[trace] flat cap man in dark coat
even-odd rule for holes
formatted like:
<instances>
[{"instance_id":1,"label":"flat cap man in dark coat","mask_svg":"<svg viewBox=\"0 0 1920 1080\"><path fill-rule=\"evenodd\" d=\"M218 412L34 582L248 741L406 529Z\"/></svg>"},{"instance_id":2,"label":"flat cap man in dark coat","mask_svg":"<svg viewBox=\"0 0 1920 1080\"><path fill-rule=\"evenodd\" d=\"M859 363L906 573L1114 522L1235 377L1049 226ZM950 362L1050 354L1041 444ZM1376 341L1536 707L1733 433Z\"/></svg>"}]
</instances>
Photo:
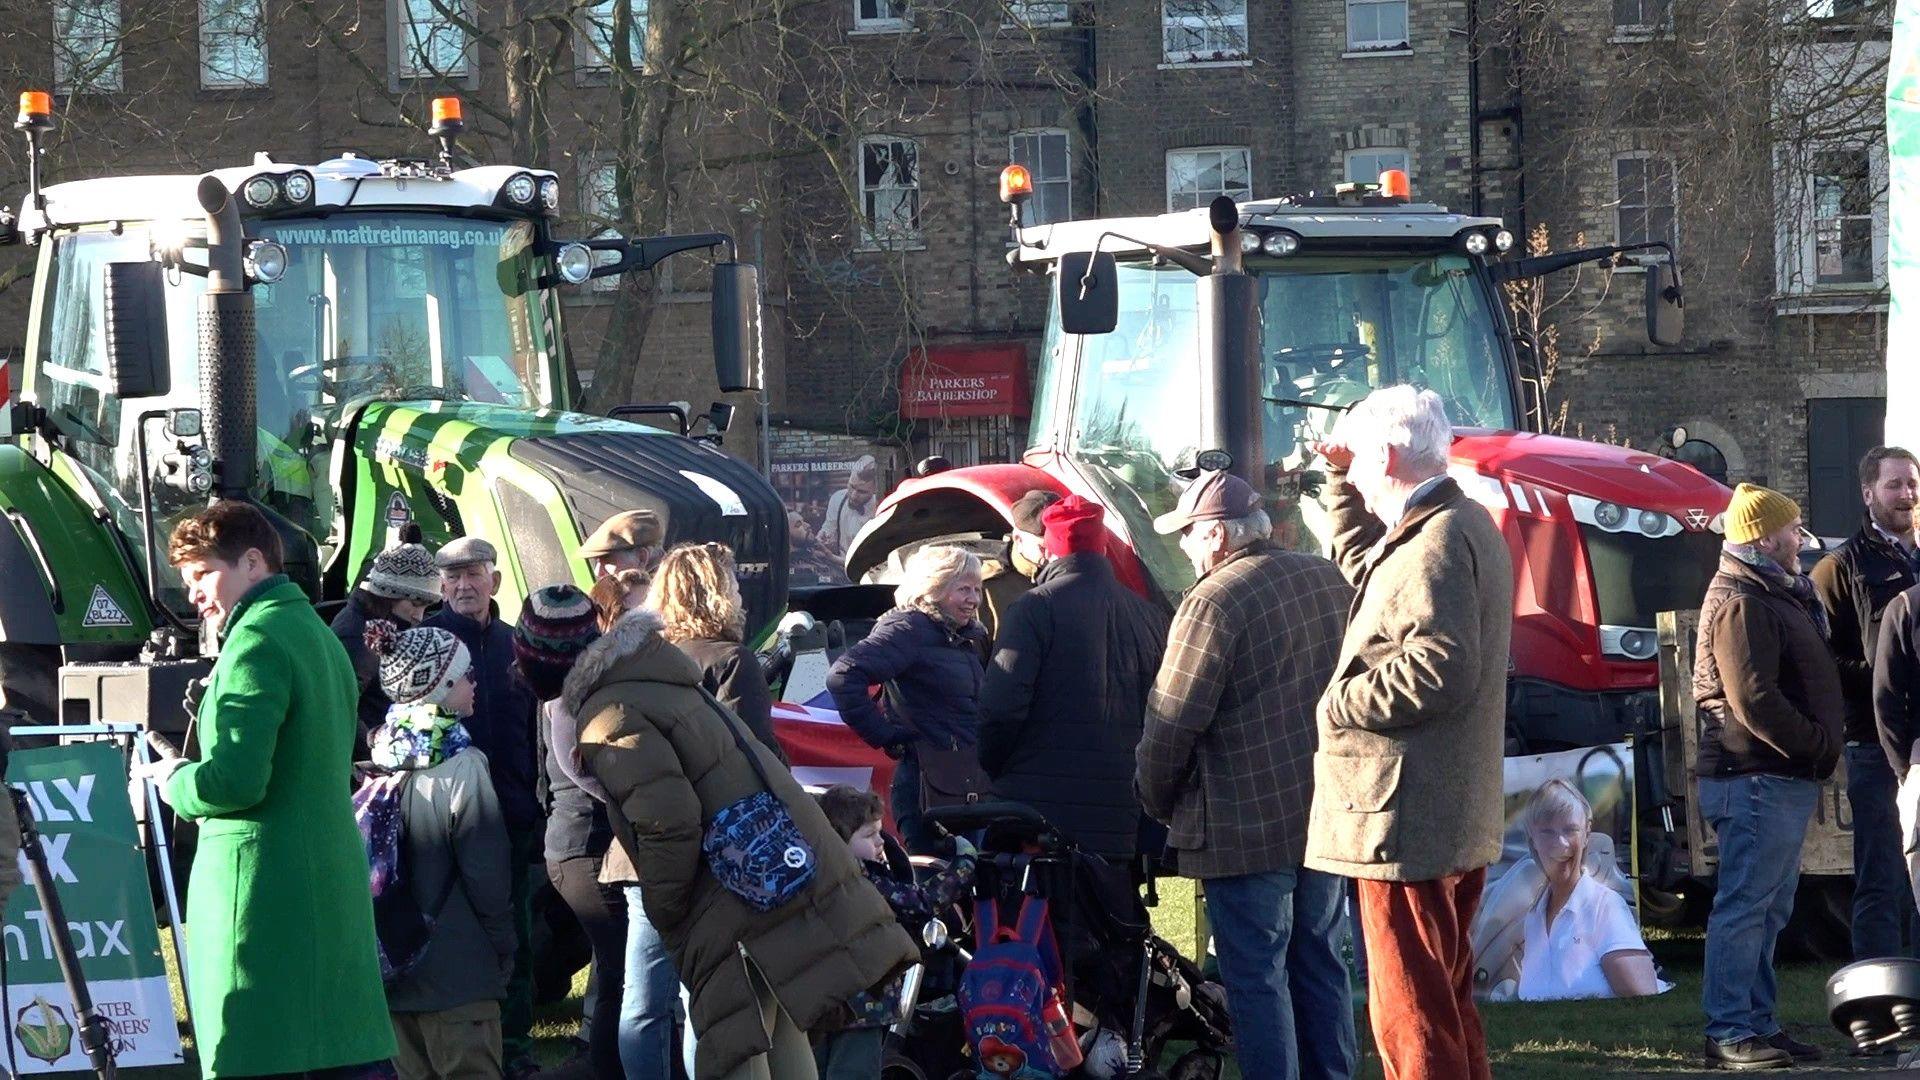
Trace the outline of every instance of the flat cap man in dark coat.
<instances>
[{"instance_id":1,"label":"flat cap man in dark coat","mask_svg":"<svg viewBox=\"0 0 1920 1080\"><path fill-rule=\"evenodd\" d=\"M1169 826L1168 846L1182 875L1203 879L1244 1077L1348 1077L1357 1059L1347 969L1338 949L1345 927L1343 880L1302 866L1312 788L1313 703L1331 675L1352 593L1334 566L1320 556L1281 549L1270 540L1272 524L1251 484L1226 472L1206 472L1188 486L1175 509L1155 522L1161 533L1176 532L1200 579L1180 605L1148 704L1135 781L1147 813Z\"/></svg>"}]
</instances>

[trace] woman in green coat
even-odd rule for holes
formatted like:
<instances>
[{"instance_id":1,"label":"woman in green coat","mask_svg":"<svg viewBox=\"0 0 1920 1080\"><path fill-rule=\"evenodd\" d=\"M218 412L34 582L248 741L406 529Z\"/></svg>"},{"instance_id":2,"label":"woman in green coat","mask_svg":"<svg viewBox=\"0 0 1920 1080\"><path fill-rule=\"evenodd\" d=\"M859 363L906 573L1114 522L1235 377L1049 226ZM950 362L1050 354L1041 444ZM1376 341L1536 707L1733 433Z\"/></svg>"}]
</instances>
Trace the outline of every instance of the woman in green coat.
<instances>
[{"instance_id":1,"label":"woman in green coat","mask_svg":"<svg viewBox=\"0 0 1920 1080\"><path fill-rule=\"evenodd\" d=\"M186 909L190 1003L202 1073L208 1079L387 1066L395 1050L377 958L366 854L351 808L351 750L359 689L346 651L298 587L281 574L281 543L266 519L249 505L222 501L180 524L172 534L168 557L181 571L200 616L220 626L221 650L197 714L201 757L152 767L167 803L201 824Z\"/></svg>"}]
</instances>

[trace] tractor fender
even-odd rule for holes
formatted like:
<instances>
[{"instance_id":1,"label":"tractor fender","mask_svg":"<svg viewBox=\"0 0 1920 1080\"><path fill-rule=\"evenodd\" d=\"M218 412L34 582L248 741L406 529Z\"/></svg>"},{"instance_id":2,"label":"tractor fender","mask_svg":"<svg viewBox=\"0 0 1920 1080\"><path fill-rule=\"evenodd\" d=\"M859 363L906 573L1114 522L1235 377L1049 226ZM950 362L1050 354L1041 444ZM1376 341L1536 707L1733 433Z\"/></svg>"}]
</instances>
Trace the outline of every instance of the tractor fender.
<instances>
[{"instance_id":1,"label":"tractor fender","mask_svg":"<svg viewBox=\"0 0 1920 1080\"><path fill-rule=\"evenodd\" d=\"M153 630L144 588L100 518L58 476L20 447L0 444L0 565L0 642L51 645L139 643Z\"/></svg>"},{"instance_id":2,"label":"tractor fender","mask_svg":"<svg viewBox=\"0 0 1920 1080\"><path fill-rule=\"evenodd\" d=\"M849 546L845 564L849 579L857 583L902 547L934 537L973 533L1001 535L1011 528L1012 505L1031 490L1044 489L1064 496L1072 492L1061 478L1027 463L984 465L947 470L926 477L906 480L884 498L869 523L861 529ZM1136 591L1149 596L1147 577L1128 542L1109 528L1107 552L1121 581Z\"/></svg>"}]
</instances>

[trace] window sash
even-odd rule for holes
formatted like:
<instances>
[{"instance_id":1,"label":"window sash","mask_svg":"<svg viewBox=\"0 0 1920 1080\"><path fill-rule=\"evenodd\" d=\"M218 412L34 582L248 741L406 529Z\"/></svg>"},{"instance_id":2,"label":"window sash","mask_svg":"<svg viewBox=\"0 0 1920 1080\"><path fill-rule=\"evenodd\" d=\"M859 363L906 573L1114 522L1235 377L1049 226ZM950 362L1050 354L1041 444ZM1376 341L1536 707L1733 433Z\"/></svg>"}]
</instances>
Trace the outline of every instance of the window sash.
<instances>
[{"instance_id":1,"label":"window sash","mask_svg":"<svg viewBox=\"0 0 1920 1080\"><path fill-rule=\"evenodd\" d=\"M1813 215L1812 242L1812 266L1815 284L1849 284L1875 281L1875 245L1874 196L1869 155L1865 150L1827 152L1816 156L1814 174L1811 181Z\"/></svg>"},{"instance_id":2,"label":"window sash","mask_svg":"<svg viewBox=\"0 0 1920 1080\"><path fill-rule=\"evenodd\" d=\"M866 28L878 27L895 28L905 25L908 7L907 0L855 0L855 22L857 27Z\"/></svg>"},{"instance_id":3,"label":"window sash","mask_svg":"<svg viewBox=\"0 0 1920 1080\"><path fill-rule=\"evenodd\" d=\"M1677 186L1673 163L1664 157L1653 154L1616 157L1616 220L1617 242L1627 244L1664 240L1678 249L1677 224Z\"/></svg>"},{"instance_id":4,"label":"window sash","mask_svg":"<svg viewBox=\"0 0 1920 1080\"><path fill-rule=\"evenodd\" d=\"M1345 163L1346 179L1350 182L1377 183L1381 172L1391 169L1399 169L1411 175L1410 164L1410 152L1404 148L1370 148L1347 152Z\"/></svg>"},{"instance_id":5,"label":"window sash","mask_svg":"<svg viewBox=\"0 0 1920 1080\"><path fill-rule=\"evenodd\" d=\"M603 73L613 70L615 47L613 26L616 0L596 0L582 8L583 25L578 28L575 39L576 67L585 72ZM648 0L630 0L629 53L634 70L644 70L649 13Z\"/></svg>"},{"instance_id":6,"label":"window sash","mask_svg":"<svg viewBox=\"0 0 1920 1080\"><path fill-rule=\"evenodd\" d=\"M54 11L55 38L54 47L55 86L62 92L116 92L122 88L122 70L120 50L121 16L118 0L56 0Z\"/></svg>"},{"instance_id":7,"label":"window sash","mask_svg":"<svg viewBox=\"0 0 1920 1080\"><path fill-rule=\"evenodd\" d=\"M1613 23L1616 31L1635 33L1653 33L1664 30L1670 25L1671 17L1670 0L1613 0Z\"/></svg>"},{"instance_id":8,"label":"window sash","mask_svg":"<svg viewBox=\"0 0 1920 1080\"><path fill-rule=\"evenodd\" d=\"M1246 0L1163 0L1163 52L1165 60L1170 63L1235 60L1246 58L1248 48Z\"/></svg>"},{"instance_id":9,"label":"window sash","mask_svg":"<svg viewBox=\"0 0 1920 1080\"><path fill-rule=\"evenodd\" d=\"M400 75L404 78L461 77L468 76L468 56L471 44L466 33L439 5L455 10L462 0L396 0L399 9Z\"/></svg>"},{"instance_id":10,"label":"window sash","mask_svg":"<svg viewBox=\"0 0 1920 1080\"><path fill-rule=\"evenodd\" d=\"M1029 29L1071 25L1070 4L1061 0L1006 0L1002 25L1006 27L1017 27Z\"/></svg>"},{"instance_id":11,"label":"window sash","mask_svg":"<svg viewBox=\"0 0 1920 1080\"><path fill-rule=\"evenodd\" d=\"M1347 0L1347 42L1349 51L1365 51L1408 47L1410 43L1406 0Z\"/></svg>"},{"instance_id":12,"label":"window sash","mask_svg":"<svg viewBox=\"0 0 1920 1080\"><path fill-rule=\"evenodd\" d=\"M898 138L867 138L860 142L860 172L863 240L870 245L919 239L921 226L920 191L918 161L919 145L915 140Z\"/></svg>"},{"instance_id":13,"label":"window sash","mask_svg":"<svg viewBox=\"0 0 1920 1080\"><path fill-rule=\"evenodd\" d=\"M1170 150L1167 155L1167 199L1169 212L1203 207L1221 193L1243 201L1251 197L1251 172L1250 147L1208 147Z\"/></svg>"},{"instance_id":14,"label":"window sash","mask_svg":"<svg viewBox=\"0 0 1920 1080\"><path fill-rule=\"evenodd\" d=\"M1068 133L1057 128L1014 132L1010 137L1009 161L1026 166L1033 181L1034 193L1026 219L1028 224L1047 224L1071 219L1071 153Z\"/></svg>"},{"instance_id":15,"label":"window sash","mask_svg":"<svg viewBox=\"0 0 1920 1080\"><path fill-rule=\"evenodd\" d=\"M268 67L263 0L200 0L201 86L208 88L253 88L268 85Z\"/></svg>"}]
</instances>

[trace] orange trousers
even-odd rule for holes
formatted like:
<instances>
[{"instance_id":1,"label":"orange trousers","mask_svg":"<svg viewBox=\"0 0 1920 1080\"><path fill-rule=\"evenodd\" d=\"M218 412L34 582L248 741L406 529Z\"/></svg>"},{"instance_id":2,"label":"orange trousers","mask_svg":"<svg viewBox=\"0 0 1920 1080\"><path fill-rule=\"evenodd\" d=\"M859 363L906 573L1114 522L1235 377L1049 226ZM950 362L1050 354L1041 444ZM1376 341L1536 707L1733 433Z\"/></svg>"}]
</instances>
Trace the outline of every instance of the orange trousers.
<instances>
[{"instance_id":1,"label":"orange trousers","mask_svg":"<svg viewBox=\"0 0 1920 1080\"><path fill-rule=\"evenodd\" d=\"M1368 966L1368 1009L1375 1045L1382 1058L1386 1080L1491 1080L1484 1033L1472 994L1473 968L1468 929L1482 895L1484 868L1435 880L1415 882L1356 880Z\"/></svg>"}]
</instances>

